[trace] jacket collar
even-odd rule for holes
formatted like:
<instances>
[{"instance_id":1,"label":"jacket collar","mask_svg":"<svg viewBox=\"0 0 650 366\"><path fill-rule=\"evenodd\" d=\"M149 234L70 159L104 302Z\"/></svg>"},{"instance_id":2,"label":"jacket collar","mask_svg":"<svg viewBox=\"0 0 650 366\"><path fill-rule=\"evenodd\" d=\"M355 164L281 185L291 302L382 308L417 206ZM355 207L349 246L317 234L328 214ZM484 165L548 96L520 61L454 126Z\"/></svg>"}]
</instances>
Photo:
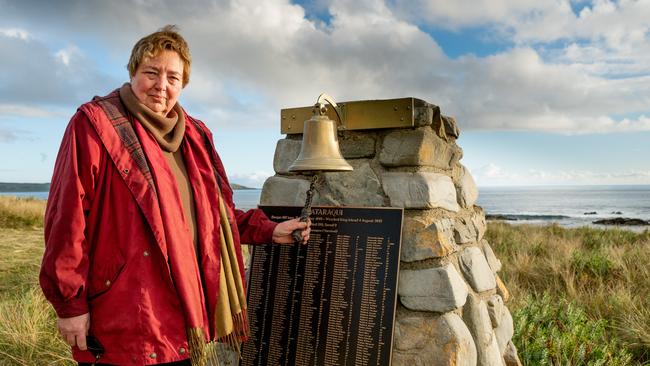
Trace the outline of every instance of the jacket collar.
<instances>
[{"instance_id":1,"label":"jacket collar","mask_svg":"<svg viewBox=\"0 0 650 366\"><path fill-rule=\"evenodd\" d=\"M140 142L133 128L133 122L126 110L119 97L118 89L104 97L95 97L92 102L84 104L80 108L89 118L117 169L137 203L150 226L153 234L160 247L167 263L166 242L158 198L152 174Z\"/></svg>"}]
</instances>

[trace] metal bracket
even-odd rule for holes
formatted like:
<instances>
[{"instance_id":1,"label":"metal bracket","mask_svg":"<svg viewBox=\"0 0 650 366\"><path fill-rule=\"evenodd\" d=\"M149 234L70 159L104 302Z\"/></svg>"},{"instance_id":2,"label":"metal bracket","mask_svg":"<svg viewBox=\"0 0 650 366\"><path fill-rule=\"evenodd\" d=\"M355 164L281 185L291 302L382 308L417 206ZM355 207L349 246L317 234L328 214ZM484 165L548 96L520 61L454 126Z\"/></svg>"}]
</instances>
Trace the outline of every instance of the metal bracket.
<instances>
[{"instance_id":1,"label":"metal bracket","mask_svg":"<svg viewBox=\"0 0 650 366\"><path fill-rule=\"evenodd\" d=\"M415 98L405 98L381 100L352 101L339 103L335 108L328 108L327 113L328 117L333 120L337 120L337 115L340 116L339 130L357 130L414 127L414 112ZM304 122L313 116L313 106L308 107L288 108L281 110L281 134L302 134Z\"/></svg>"}]
</instances>

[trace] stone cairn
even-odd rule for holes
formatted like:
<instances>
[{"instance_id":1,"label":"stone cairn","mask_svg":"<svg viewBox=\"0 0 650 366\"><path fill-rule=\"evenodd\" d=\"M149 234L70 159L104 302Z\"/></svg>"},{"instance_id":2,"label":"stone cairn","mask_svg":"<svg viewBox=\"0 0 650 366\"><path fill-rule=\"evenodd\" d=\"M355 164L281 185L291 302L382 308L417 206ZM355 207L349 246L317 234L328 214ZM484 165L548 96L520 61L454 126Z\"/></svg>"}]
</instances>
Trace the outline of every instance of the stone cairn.
<instances>
[{"instance_id":1,"label":"stone cairn","mask_svg":"<svg viewBox=\"0 0 650 366\"><path fill-rule=\"evenodd\" d=\"M399 299L395 322L392 364L397 365L521 365L511 339L513 335L513 319L506 305L510 294L498 275L501 265L487 241L483 238L486 228L484 210L475 205L479 192L469 171L461 164L462 150L455 142L460 133L455 120L440 113L440 107L415 99L415 128L374 129L339 132L339 143L342 154L355 170L342 173L325 173L323 182L315 195L313 204L329 206L398 207L404 208L398 293ZM273 163L276 174L264 183L260 203L264 205L303 206L310 183L309 177L291 173L287 170L301 151L302 134L291 134L278 141Z\"/></svg>"}]
</instances>

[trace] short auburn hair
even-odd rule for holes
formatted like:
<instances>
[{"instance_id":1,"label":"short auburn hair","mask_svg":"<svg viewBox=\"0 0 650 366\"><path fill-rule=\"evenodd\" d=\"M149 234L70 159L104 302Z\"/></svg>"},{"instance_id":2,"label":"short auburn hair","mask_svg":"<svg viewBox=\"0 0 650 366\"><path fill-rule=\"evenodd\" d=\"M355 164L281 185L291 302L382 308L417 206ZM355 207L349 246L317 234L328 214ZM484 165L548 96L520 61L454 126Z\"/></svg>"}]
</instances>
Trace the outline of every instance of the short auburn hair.
<instances>
[{"instance_id":1,"label":"short auburn hair","mask_svg":"<svg viewBox=\"0 0 650 366\"><path fill-rule=\"evenodd\" d=\"M183 77L182 83L184 88L189 82L191 66L191 57L188 44L185 40L178 32L178 27L174 25L167 25L157 31L140 39L133 47L127 67L131 79L135 74L137 69L144 59L155 57L165 50L175 51L180 57L184 65Z\"/></svg>"}]
</instances>

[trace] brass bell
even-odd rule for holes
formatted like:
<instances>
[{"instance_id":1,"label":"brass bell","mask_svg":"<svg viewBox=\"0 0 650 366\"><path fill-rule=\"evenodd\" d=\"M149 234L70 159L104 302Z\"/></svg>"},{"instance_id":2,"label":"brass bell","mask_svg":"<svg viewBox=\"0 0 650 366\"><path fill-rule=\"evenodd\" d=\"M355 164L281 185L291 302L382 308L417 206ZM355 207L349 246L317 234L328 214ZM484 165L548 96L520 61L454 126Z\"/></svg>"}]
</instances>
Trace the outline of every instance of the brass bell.
<instances>
[{"instance_id":1,"label":"brass bell","mask_svg":"<svg viewBox=\"0 0 650 366\"><path fill-rule=\"evenodd\" d=\"M327 117L327 107L324 102L325 101L332 105L337 115L336 105L327 94L321 94L314 106L313 115L310 119L304 122L302 146L299 156L289 168L290 172L323 171L350 171L354 169L350 166L342 156L339 147L337 133L337 123Z\"/></svg>"}]
</instances>

